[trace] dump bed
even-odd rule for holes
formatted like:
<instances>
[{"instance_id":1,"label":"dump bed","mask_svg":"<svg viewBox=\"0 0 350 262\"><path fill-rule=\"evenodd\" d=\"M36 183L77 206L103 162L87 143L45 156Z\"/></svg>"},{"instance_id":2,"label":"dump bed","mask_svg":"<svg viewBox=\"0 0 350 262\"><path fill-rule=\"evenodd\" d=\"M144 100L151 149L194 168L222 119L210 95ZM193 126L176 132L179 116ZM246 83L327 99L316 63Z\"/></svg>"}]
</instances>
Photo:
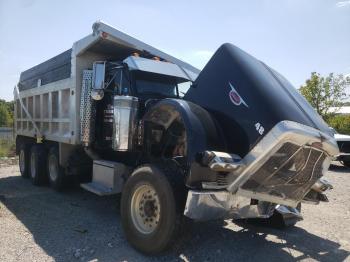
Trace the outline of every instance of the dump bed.
<instances>
[{"instance_id":1,"label":"dump bed","mask_svg":"<svg viewBox=\"0 0 350 262\"><path fill-rule=\"evenodd\" d=\"M40 64L21 73L19 82L14 91L14 95L16 103L15 110L15 130L17 135L22 135L32 137L43 136L48 140L72 144L80 144L79 132L80 122L80 97L82 82L83 71L91 69L94 61L108 60L119 61L123 60L134 52L140 52L151 56L155 56L178 65L188 75L189 79L195 80L199 72L199 70L188 64L132 37L102 22L96 22L93 26L93 33L82 39L74 43L72 48Z\"/></svg>"}]
</instances>

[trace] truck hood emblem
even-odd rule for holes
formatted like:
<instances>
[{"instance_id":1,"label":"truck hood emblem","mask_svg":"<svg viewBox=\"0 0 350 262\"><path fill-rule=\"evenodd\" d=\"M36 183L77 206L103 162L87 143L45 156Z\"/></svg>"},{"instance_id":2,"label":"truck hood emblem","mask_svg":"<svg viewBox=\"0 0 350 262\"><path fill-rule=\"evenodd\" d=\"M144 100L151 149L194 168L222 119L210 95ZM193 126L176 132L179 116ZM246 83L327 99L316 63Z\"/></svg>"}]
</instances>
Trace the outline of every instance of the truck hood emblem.
<instances>
[{"instance_id":1,"label":"truck hood emblem","mask_svg":"<svg viewBox=\"0 0 350 262\"><path fill-rule=\"evenodd\" d=\"M229 82L229 83L231 90L229 93L229 97L231 101L234 105L238 106L242 104L244 105L248 108L249 108L245 101L243 99L236 90L233 85Z\"/></svg>"}]
</instances>

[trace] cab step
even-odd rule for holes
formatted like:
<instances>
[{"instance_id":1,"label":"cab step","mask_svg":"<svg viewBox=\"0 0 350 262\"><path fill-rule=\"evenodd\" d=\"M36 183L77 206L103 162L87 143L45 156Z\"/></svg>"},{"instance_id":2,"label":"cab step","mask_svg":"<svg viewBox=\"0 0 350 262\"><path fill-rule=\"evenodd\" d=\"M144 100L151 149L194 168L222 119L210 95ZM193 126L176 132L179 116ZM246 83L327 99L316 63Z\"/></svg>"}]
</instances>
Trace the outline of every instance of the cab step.
<instances>
[{"instance_id":1,"label":"cab step","mask_svg":"<svg viewBox=\"0 0 350 262\"><path fill-rule=\"evenodd\" d=\"M111 195L116 194L121 192L117 190L113 190L113 188L110 188L103 185L99 183L93 182L89 182L91 183L84 183L80 185L82 188L88 191L100 196Z\"/></svg>"},{"instance_id":2,"label":"cab step","mask_svg":"<svg viewBox=\"0 0 350 262\"><path fill-rule=\"evenodd\" d=\"M124 184L124 178L132 169L121 163L105 160L94 160L93 165L93 174L92 181L87 183L79 184L84 189L100 196L117 194L121 192Z\"/></svg>"}]
</instances>

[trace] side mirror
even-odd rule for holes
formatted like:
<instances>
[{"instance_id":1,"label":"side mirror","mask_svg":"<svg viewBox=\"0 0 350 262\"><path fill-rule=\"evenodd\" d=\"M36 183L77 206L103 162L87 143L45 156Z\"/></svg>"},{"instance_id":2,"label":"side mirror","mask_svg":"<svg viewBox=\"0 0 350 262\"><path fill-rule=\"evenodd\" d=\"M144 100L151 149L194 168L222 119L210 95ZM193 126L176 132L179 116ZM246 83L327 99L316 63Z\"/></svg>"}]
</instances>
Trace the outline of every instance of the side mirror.
<instances>
[{"instance_id":1,"label":"side mirror","mask_svg":"<svg viewBox=\"0 0 350 262\"><path fill-rule=\"evenodd\" d=\"M105 81L106 62L104 61L100 62L94 62L93 67L93 71L92 88L92 92L91 94L93 99L96 100L100 100L102 99L104 95Z\"/></svg>"},{"instance_id":2,"label":"side mirror","mask_svg":"<svg viewBox=\"0 0 350 262\"><path fill-rule=\"evenodd\" d=\"M105 77L106 63L104 62L94 62L93 67L93 79L92 88L95 89L104 89L105 85L104 83Z\"/></svg>"}]
</instances>

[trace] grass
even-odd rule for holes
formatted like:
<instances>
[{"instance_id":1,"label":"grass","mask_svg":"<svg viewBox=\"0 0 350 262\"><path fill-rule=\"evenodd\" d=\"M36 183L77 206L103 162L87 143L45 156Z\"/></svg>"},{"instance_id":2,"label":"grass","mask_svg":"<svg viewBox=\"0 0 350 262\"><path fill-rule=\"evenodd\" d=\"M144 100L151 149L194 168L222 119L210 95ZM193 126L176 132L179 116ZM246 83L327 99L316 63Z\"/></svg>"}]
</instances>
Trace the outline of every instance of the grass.
<instances>
[{"instance_id":1,"label":"grass","mask_svg":"<svg viewBox=\"0 0 350 262\"><path fill-rule=\"evenodd\" d=\"M15 144L13 140L10 140L0 139L0 157L11 157L15 156Z\"/></svg>"}]
</instances>

